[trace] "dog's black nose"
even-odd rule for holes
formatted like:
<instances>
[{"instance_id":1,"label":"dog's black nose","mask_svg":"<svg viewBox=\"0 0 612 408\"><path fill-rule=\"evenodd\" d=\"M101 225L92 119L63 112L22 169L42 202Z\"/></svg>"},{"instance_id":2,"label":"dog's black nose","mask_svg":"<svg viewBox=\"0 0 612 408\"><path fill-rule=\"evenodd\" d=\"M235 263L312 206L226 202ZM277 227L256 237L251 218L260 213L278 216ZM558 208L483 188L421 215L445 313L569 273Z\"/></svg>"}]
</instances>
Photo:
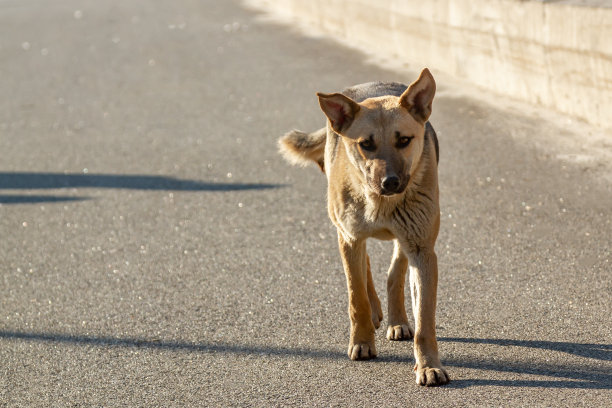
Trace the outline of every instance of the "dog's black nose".
<instances>
[{"instance_id":1,"label":"dog's black nose","mask_svg":"<svg viewBox=\"0 0 612 408\"><path fill-rule=\"evenodd\" d=\"M400 184L400 181L398 177L394 175L390 176L388 176L382 179L382 186L385 191L392 192L396 192Z\"/></svg>"}]
</instances>

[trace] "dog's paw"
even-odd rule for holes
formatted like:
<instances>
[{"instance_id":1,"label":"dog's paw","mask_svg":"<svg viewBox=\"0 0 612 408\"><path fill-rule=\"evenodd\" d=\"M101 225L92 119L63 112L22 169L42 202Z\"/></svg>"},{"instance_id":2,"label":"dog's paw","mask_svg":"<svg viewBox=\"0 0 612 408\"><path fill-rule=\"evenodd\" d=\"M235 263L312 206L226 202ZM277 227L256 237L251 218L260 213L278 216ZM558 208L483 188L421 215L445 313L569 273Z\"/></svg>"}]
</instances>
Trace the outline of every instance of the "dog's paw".
<instances>
[{"instance_id":1,"label":"dog's paw","mask_svg":"<svg viewBox=\"0 0 612 408\"><path fill-rule=\"evenodd\" d=\"M390 325L388 326L386 335L387 339L392 341L407 340L412 339L414 335L413 331L408 324L400 324L398 325Z\"/></svg>"},{"instance_id":2,"label":"dog's paw","mask_svg":"<svg viewBox=\"0 0 612 408\"><path fill-rule=\"evenodd\" d=\"M424 386L438 386L446 384L450 381L450 377L446 371L443 367L425 367L421 368L415 365L416 379L416 384Z\"/></svg>"},{"instance_id":3,"label":"dog's paw","mask_svg":"<svg viewBox=\"0 0 612 408\"><path fill-rule=\"evenodd\" d=\"M376 358L377 354L374 342L370 343L354 343L350 342L348 350L348 355L351 360L366 360Z\"/></svg>"}]
</instances>

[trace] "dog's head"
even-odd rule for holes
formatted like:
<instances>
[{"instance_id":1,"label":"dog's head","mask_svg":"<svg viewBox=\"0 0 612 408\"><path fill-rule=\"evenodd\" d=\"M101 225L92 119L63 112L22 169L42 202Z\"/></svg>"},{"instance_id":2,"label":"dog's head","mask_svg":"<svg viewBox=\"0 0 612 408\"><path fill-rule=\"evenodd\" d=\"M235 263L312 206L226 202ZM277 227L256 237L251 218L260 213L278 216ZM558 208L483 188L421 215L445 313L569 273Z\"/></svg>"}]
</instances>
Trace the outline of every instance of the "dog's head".
<instances>
[{"instance_id":1,"label":"dog's head","mask_svg":"<svg viewBox=\"0 0 612 408\"><path fill-rule=\"evenodd\" d=\"M432 103L436 87L434 78L426 67L416 81L412 83L400 97L388 96L366 99L359 104L341 93L327 94L318 93L320 106L327 117L333 130L341 136L352 164L361 171L368 188L375 194L388 196L401 193L406 189L411 176L417 168L424 146L425 125L432 111Z\"/></svg>"}]
</instances>

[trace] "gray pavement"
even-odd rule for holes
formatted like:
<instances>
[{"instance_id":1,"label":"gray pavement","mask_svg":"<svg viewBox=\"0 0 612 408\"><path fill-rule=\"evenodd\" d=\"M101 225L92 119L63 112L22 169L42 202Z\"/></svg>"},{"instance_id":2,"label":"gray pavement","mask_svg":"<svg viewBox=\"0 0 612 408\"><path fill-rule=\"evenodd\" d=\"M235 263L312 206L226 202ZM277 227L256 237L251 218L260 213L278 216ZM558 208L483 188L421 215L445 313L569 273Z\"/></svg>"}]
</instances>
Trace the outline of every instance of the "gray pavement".
<instances>
[{"instance_id":1,"label":"gray pavement","mask_svg":"<svg viewBox=\"0 0 612 408\"><path fill-rule=\"evenodd\" d=\"M324 123L313 94L371 80L412 81L421 66L395 72L367 63L364 55L320 38L307 38L285 26L269 22L234 1L82 1L0 0L0 327L0 406L572 406L608 406L612 397L612 319L610 310L612 258L612 187L609 162L581 159L579 123L543 120L536 108L524 113L500 101L492 104L455 91L455 84L439 79L432 121L439 134L442 226L437 246L440 274L437 322L441 356L454 381L442 388L420 388L413 382L411 342L387 342L381 329L377 335L378 360L354 363L345 356L349 327L346 292L334 231L325 213L325 178L315 169L290 168L276 152L276 138L293 127L311 131ZM392 245L373 241L369 245L375 282L384 303L385 276Z\"/></svg>"}]
</instances>

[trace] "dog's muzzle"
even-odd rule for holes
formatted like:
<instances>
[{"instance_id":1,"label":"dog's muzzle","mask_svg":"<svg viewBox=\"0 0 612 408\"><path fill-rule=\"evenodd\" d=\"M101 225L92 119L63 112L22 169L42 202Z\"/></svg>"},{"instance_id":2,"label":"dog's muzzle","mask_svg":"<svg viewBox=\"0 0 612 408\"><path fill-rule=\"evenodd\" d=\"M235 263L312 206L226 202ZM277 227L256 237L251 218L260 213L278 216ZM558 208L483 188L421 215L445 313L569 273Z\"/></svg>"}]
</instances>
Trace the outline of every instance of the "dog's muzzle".
<instances>
[{"instance_id":1,"label":"dog's muzzle","mask_svg":"<svg viewBox=\"0 0 612 408\"><path fill-rule=\"evenodd\" d=\"M381 195L389 196L400 193L405 189L407 183L402 183L399 177L395 175L385 176L381 181Z\"/></svg>"}]
</instances>

